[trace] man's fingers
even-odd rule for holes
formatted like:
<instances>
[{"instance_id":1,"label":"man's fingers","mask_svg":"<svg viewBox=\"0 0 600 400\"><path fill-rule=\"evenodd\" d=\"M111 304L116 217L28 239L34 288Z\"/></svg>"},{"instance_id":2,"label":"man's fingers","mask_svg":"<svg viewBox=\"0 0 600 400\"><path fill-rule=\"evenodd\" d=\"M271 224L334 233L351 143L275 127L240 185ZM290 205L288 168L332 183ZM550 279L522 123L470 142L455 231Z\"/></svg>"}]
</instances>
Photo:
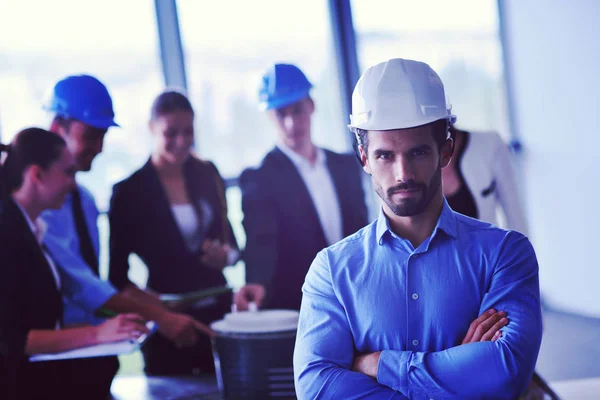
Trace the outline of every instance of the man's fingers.
<instances>
[{"instance_id":1,"label":"man's fingers","mask_svg":"<svg viewBox=\"0 0 600 400\"><path fill-rule=\"evenodd\" d=\"M198 321L194 320L193 321L194 327L199 331L205 334L210 337L214 337L215 336L215 332L211 330L208 326Z\"/></svg>"},{"instance_id":2,"label":"man's fingers","mask_svg":"<svg viewBox=\"0 0 600 400\"><path fill-rule=\"evenodd\" d=\"M483 322L488 318L496 313L495 309L490 309L483 313L477 318L473 321L469 327L468 331L463 340L461 344L465 344L471 342L476 330L482 322Z\"/></svg>"},{"instance_id":3,"label":"man's fingers","mask_svg":"<svg viewBox=\"0 0 600 400\"><path fill-rule=\"evenodd\" d=\"M471 342L477 342L481 341L484 335L501 319L505 317L505 313L501 311L493 314L486 319L477 327L473 336L471 339Z\"/></svg>"},{"instance_id":4,"label":"man's fingers","mask_svg":"<svg viewBox=\"0 0 600 400\"><path fill-rule=\"evenodd\" d=\"M502 336L502 332L501 331L497 331L495 335L494 336L491 341L496 341Z\"/></svg>"},{"instance_id":5,"label":"man's fingers","mask_svg":"<svg viewBox=\"0 0 600 400\"><path fill-rule=\"evenodd\" d=\"M244 311L248 309L248 304L249 300L247 294L247 293L244 288L241 288L240 290L234 293L234 297L233 300L236 306L238 311Z\"/></svg>"},{"instance_id":6,"label":"man's fingers","mask_svg":"<svg viewBox=\"0 0 600 400\"><path fill-rule=\"evenodd\" d=\"M508 323L508 319L504 317L503 317L492 326L482 337L480 341L491 341L499 332L500 334L500 329L507 325Z\"/></svg>"}]
</instances>

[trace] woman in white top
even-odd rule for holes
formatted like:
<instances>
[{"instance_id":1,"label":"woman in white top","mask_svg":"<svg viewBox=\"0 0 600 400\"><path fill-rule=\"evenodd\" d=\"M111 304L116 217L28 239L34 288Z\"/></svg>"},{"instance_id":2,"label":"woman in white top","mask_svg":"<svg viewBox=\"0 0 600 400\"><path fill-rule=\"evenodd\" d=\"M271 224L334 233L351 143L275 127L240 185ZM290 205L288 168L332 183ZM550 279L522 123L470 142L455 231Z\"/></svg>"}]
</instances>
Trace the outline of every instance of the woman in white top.
<instances>
[{"instance_id":1,"label":"woman in white top","mask_svg":"<svg viewBox=\"0 0 600 400\"><path fill-rule=\"evenodd\" d=\"M459 213L497 225L498 210L504 214L505 222L502 227L527 234L526 220L521 205L515 177L508 148L498 134L493 132L485 133L463 131L451 126L450 132L454 142L454 152L452 160L447 168L442 169L443 188L444 194L451 208Z\"/></svg>"},{"instance_id":2,"label":"woman in white top","mask_svg":"<svg viewBox=\"0 0 600 400\"><path fill-rule=\"evenodd\" d=\"M465 215L498 225L497 215L498 211L502 212L505 220L502 228L515 230L527 235L527 226L524 214L521 206L515 178L508 147L496 132L483 133L462 131L452 126L449 131L454 142L454 154L451 162L446 168L442 169L443 192L450 206L453 210ZM557 399L556 395L538 374L534 373L532 380L525 394L520 398L529 400L546 398Z\"/></svg>"},{"instance_id":3,"label":"woman in white top","mask_svg":"<svg viewBox=\"0 0 600 400\"><path fill-rule=\"evenodd\" d=\"M158 96L153 104L149 126L155 145L152 155L144 166L114 187L109 214L110 226L110 264L109 279L119 290L135 284L128 279L129 255L134 253L143 260L148 269L148 289L155 293L183 293L227 285L222 269L238 261L239 251L227 215L224 184L219 172L211 162L199 159L193 154L194 134L194 111L188 99L180 92L168 91ZM181 351L159 334L149 339L142 350L145 362L145 372L150 375L192 375L201 372L214 372L214 365L209 338L201 338L196 346ZM221 318L231 307L231 295L224 295L183 310L205 324Z\"/></svg>"},{"instance_id":4,"label":"woman in white top","mask_svg":"<svg viewBox=\"0 0 600 400\"><path fill-rule=\"evenodd\" d=\"M38 216L46 209L61 207L66 195L73 190L75 169L73 158L67 149L64 140L55 134L38 128L31 128L21 131L10 145L0 145L0 154L5 159L0 169L0 258L0 391L2 398L34 399L39 398L58 398L69 393L69 377L65 374L67 362L60 361L46 362L28 362L30 355L40 353L55 353L96 344L136 338L147 330L140 317L133 314L122 315L97 326L85 326L61 330L62 310L61 281L54 262L41 244L45 228ZM91 393L84 398L96 398Z\"/></svg>"}]
</instances>

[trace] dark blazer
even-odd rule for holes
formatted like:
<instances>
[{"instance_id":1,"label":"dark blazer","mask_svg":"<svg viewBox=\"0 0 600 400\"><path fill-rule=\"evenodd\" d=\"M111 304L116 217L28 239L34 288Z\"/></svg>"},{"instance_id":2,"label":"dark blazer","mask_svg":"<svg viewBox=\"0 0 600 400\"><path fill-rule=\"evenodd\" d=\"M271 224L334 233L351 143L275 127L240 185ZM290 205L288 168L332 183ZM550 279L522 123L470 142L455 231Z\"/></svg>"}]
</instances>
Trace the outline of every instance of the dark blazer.
<instances>
[{"instance_id":1,"label":"dark blazer","mask_svg":"<svg viewBox=\"0 0 600 400\"><path fill-rule=\"evenodd\" d=\"M213 286L225 285L226 281L222 273L203 265L200 260L201 252L193 252L188 249L171 210L171 205L155 168L150 161L128 178L114 186L109 212L110 230L110 262L109 279L120 290L130 282L127 276L129 268L128 259L129 255L135 253L142 259L148 268L148 287L160 293L183 293ZM199 203L201 199L208 202L214 213L214 219L207 233L207 238L229 242L233 246L237 246L231 227L227 219L227 209L223 182L215 166L211 163L191 157L184 163L184 174L188 195L198 214L202 215Z\"/></svg>"},{"instance_id":2,"label":"dark blazer","mask_svg":"<svg viewBox=\"0 0 600 400\"><path fill-rule=\"evenodd\" d=\"M301 288L306 274L317 253L327 246L326 240L316 210L305 183L293 163L277 146L266 155L258 169L245 169L240 178L240 187L242 191L242 207L244 214L243 222L247 238L246 246L243 257L246 264L246 282L267 284L268 300L266 306L270 308L280 308L299 309L302 295ZM352 234L367 224L367 210L361 180L361 170L354 156L336 153L325 150L327 166L332 177L340 206L344 237Z\"/></svg>"},{"instance_id":3,"label":"dark blazer","mask_svg":"<svg viewBox=\"0 0 600 400\"><path fill-rule=\"evenodd\" d=\"M24 216L16 204L10 199L6 199L0 203L0 376L0 394L2 398L11 398L12 393L17 398L30 398L29 390L33 386L57 382L53 377L53 372L48 363L29 363L24 353L28 332L33 329L55 329L56 323L62 317L62 301L49 265ZM49 397L53 393L52 388L46 387Z\"/></svg>"}]
</instances>

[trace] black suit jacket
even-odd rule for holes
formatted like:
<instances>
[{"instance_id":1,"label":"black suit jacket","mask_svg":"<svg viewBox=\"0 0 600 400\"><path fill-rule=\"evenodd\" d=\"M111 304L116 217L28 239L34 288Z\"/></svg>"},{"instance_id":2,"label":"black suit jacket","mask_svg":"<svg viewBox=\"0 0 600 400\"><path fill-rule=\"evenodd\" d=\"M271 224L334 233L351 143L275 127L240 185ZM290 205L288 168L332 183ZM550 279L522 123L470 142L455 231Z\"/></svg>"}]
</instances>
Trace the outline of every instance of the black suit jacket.
<instances>
[{"instance_id":1,"label":"black suit jacket","mask_svg":"<svg viewBox=\"0 0 600 400\"><path fill-rule=\"evenodd\" d=\"M267 154L259 168L245 170L240 177L240 185L242 192L242 207L244 214L243 222L247 237L246 247L243 255L246 265L246 282L261 283L267 285L268 297L267 308L280 308L299 309L302 295L301 288L306 274L317 253L327 246L326 240L316 210L305 183L293 163L278 147ZM354 156L336 153L325 150L327 166L332 177L340 206L344 237L352 234L367 224L367 212L361 180L361 171Z\"/></svg>"},{"instance_id":2,"label":"black suit jacket","mask_svg":"<svg viewBox=\"0 0 600 400\"><path fill-rule=\"evenodd\" d=\"M135 253L142 259L148 268L148 287L161 293L183 293L213 286L225 285L226 281L222 273L203 265L200 260L201 252L193 252L188 249L171 210L171 205L155 168L149 160L143 167L128 178L114 186L109 213L110 229L110 264L109 279L120 290L130 282L127 275L129 269L128 258L130 254ZM198 214L201 214L199 203L201 199L206 200L215 214L206 236L210 239L219 239L237 247L230 224L227 219L227 211L223 181L216 168L212 163L191 157L184 163L184 174L188 195Z\"/></svg>"},{"instance_id":3,"label":"black suit jacket","mask_svg":"<svg viewBox=\"0 0 600 400\"><path fill-rule=\"evenodd\" d=\"M26 398L27 385L43 384L32 375L39 372L41 376L49 376L47 381L51 382L52 368L44 370L45 363L35 365L28 363L24 350L29 331L33 329L55 329L56 323L62 317L62 301L49 265L24 216L15 203L10 198L0 202L0 397L10 399L12 394L17 398ZM48 387L49 393L53 392Z\"/></svg>"}]
</instances>

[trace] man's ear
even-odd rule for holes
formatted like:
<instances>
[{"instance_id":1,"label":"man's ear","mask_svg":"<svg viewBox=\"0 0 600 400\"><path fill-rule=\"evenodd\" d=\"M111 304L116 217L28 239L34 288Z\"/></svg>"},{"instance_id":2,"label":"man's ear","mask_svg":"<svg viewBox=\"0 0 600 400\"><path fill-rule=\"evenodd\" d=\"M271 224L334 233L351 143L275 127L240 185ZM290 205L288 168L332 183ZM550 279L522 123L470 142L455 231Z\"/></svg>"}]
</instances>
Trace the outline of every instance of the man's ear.
<instances>
[{"instance_id":1,"label":"man's ear","mask_svg":"<svg viewBox=\"0 0 600 400\"><path fill-rule=\"evenodd\" d=\"M440 149L440 159L441 167L443 168L447 166L450 162L451 161L454 150L454 142L452 138L448 138L445 142Z\"/></svg>"},{"instance_id":2,"label":"man's ear","mask_svg":"<svg viewBox=\"0 0 600 400\"><path fill-rule=\"evenodd\" d=\"M369 163L368 160L367 152L365 151L364 144L363 146L362 144L358 146L358 149L360 157L361 164L363 168L363 169L367 174L371 175L371 168Z\"/></svg>"},{"instance_id":3,"label":"man's ear","mask_svg":"<svg viewBox=\"0 0 600 400\"><path fill-rule=\"evenodd\" d=\"M54 118L51 123L50 126L49 131L61 135L61 136L64 135L64 131L63 127L59 123L57 119L58 118Z\"/></svg>"},{"instance_id":4,"label":"man's ear","mask_svg":"<svg viewBox=\"0 0 600 400\"><path fill-rule=\"evenodd\" d=\"M308 100L308 104L309 110L311 114L314 113L315 109L315 103L313 99L309 95Z\"/></svg>"}]
</instances>

